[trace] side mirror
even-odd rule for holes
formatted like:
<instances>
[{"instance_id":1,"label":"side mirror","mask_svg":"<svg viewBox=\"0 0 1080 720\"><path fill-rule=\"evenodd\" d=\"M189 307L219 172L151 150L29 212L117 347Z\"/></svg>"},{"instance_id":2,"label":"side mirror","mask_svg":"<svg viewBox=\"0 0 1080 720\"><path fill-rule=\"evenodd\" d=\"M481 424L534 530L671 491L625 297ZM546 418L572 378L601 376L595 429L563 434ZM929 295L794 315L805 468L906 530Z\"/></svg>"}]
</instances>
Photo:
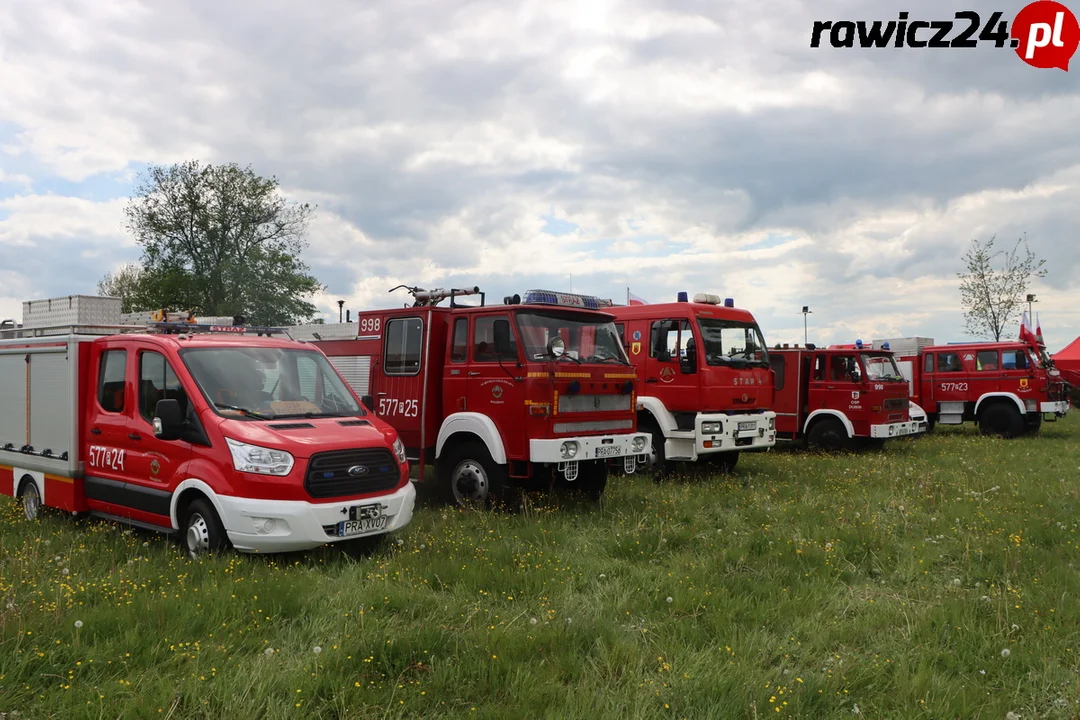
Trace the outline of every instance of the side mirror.
<instances>
[{"instance_id":1,"label":"side mirror","mask_svg":"<svg viewBox=\"0 0 1080 720\"><path fill-rule=\"evenodd\" d=\"M361 403L367 407L366 408L373 411L374 406L375 408L373 396L369 395L365 395L361 397Z\"/></svg>"},{"instance_id":2,"label":"side mirror","mask_svg":"<svg viewBox=\"0 0 1080 720\"><path fill-rule=\"evenodd\" d=\"M515 354L512 348L509 320L499 319L494 322L493 328L494 340L496 355L500 358L505 358L513 357Z\"/></svg>"},{"instance_id":3,"label":"side mirror","mask_svg":"<svg viewBox=\"0 0 1080 720\"><path fill-rule=\"evenodd\" d=\"M157 402L155 409L155 415L153 419L154 435L160 439L169 441L181 439L187 427L187 423L184 418L177 400L173 399L164 399Z\"/></svg>"}]
</instances>

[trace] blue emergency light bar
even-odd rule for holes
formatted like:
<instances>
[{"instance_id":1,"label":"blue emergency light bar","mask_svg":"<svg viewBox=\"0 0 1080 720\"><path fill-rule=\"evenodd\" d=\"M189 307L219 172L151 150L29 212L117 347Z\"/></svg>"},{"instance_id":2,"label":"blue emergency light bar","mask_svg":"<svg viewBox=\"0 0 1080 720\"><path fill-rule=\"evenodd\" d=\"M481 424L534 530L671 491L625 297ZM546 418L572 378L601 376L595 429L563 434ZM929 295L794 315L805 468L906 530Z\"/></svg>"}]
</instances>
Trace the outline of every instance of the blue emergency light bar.
<instances>
[{"instance_id":1,"label":"blue emergency light bar","mask_svg":"<svg viewBox=\"0 0 1080 720\"><path fill-rule=\"evenodd\" d=\"M611 304L606 304L597 297L585 295L544 290L527 290L522 299L522 304L537 304L584 308L598 310Z\"/></svg>"}]
</instances>

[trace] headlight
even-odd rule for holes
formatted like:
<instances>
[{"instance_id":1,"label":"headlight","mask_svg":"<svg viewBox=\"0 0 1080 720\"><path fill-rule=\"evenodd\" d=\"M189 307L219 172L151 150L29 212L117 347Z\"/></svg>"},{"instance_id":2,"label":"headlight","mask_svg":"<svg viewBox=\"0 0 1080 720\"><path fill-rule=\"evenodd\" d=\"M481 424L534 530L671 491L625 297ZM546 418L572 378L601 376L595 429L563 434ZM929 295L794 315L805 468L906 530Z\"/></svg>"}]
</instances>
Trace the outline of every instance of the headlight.
<instances>
[{"instance_id":1,"label":"headlight","mask_svg":"<svg viewBox=\"0 0 1080 720\"><path fill-rule=\"evenodd\" d=\"M405 448L400 438L394 440L393 449L399 463L400 464L405 464L407 460Z\"/></svg>"},{"instance_id":2,"label":"headlight","mask_svg":"<svg viewBox=\"0 0 1080 720\"><path fill-rule=\"evenodd\" d=\"M773 416L769 418L769 429L774 431L775 427L775 416Z\"/></svg>"},{"instance_id":3,"label":"headlight","mask_svg":"<svg viewBox=\"0 0 1080 720\"><path fill-rule=\"evenodd\" d=\"M632 451L635 453L639 453L643 451L645 447L646 443L646 437L635 437L632 441Z\"/></svg>"},{"instance_id":4,"label":"headlight","mask_svg":"<svg viewBox=\"0 0 1080 720\"><path fill-rule=\"evenodd\" d=\"M580 445L575 441L566 441L560 447L560 454L563 459L569 460L576 456Z\"/></svg>"},{"instance_id":5,"label":"headlight","mask_svg":"<svg viewBox=\"0 0 1080 720\"><path fill-rule=\"evenodd\" d=\"M287 452L243 443L232 439L226 438L227 443L232 455L235 471L278 476L287 476L294 466L294 457Z\"/></svg>"},{"instance_id":6,"label":"headlight","mask_svg":"<svg viewBox=\"0 0 1080 720\"><path fill-rule=\"evenodd\" d=\"M718 422L706 422L702 424L702 434L716 434L722 432L722 423Z\"/></svg>"}]
</instances>

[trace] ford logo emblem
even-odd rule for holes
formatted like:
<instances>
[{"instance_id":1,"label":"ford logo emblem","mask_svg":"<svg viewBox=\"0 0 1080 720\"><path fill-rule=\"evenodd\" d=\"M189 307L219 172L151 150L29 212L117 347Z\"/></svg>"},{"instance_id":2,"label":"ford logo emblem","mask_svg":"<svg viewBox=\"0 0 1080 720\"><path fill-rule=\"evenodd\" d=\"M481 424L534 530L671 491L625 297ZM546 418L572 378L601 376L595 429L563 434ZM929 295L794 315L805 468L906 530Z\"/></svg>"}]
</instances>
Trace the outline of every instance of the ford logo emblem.
<instances>
[{"instance_id":1,"label":"ford logo emblem","mask_svg":"<svg viewBox=\"0 0 1080 720\"><path fill-rule=\"evenodd\" d=\"M355 477L359 477L367 474L370 470L365 466L360 465L356 465L349 468L348 471L349 476Z\"/></svg>"}]
</instances>

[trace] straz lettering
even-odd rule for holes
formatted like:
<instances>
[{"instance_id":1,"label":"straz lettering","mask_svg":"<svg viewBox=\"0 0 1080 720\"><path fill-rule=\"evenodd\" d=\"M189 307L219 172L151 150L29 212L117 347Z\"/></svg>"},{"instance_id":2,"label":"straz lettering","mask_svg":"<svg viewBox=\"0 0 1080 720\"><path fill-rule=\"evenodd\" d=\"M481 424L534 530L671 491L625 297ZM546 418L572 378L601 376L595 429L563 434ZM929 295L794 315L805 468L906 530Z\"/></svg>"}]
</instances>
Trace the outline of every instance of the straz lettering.
<instances>
[{"instance_id":1,"label":"straz lettering","mask_svg":"<svg viewBox=\"0 0 1080 720\"><path fill-rule=\"evenodd\" d=\"M734 385L751 385L760 384L761 380L756 380L753 378L744 378L736 377L734 380Z\"/></svg>"},{"instance_id":2,"label":"straz lettering","mask_svg":"<svg viewBox=\"0 0 1080 720\"><path fill-rule=\"evenodd\" d=\"M968 383L941 383L940 387L942 392L968 392Z\"/></svg>"},{"instance_id":3,"label":"straz lettering","mask_svg":"<svg viewBox=\"0 0 1080 720\"><path fill-rule=\"evenodd\" d=\"M394 398L380 398L378 408L378 415L382 417L390 417L394 416L405 417L418 417L418 401L414 399L410 399L402 400Z\"/></svg>"},{"instance_id":4,"label":"straz lettering","mask_svg":"<svg viewBox=\"0 0 1080 720\"><path fill-rule=\"evenodd\" d=\"M124 472L124 467L125 451L121 449L108 448L99 446L89 446L89 463L91 467L105 469L120 472Z\"/></svg>"}]
</instances>

